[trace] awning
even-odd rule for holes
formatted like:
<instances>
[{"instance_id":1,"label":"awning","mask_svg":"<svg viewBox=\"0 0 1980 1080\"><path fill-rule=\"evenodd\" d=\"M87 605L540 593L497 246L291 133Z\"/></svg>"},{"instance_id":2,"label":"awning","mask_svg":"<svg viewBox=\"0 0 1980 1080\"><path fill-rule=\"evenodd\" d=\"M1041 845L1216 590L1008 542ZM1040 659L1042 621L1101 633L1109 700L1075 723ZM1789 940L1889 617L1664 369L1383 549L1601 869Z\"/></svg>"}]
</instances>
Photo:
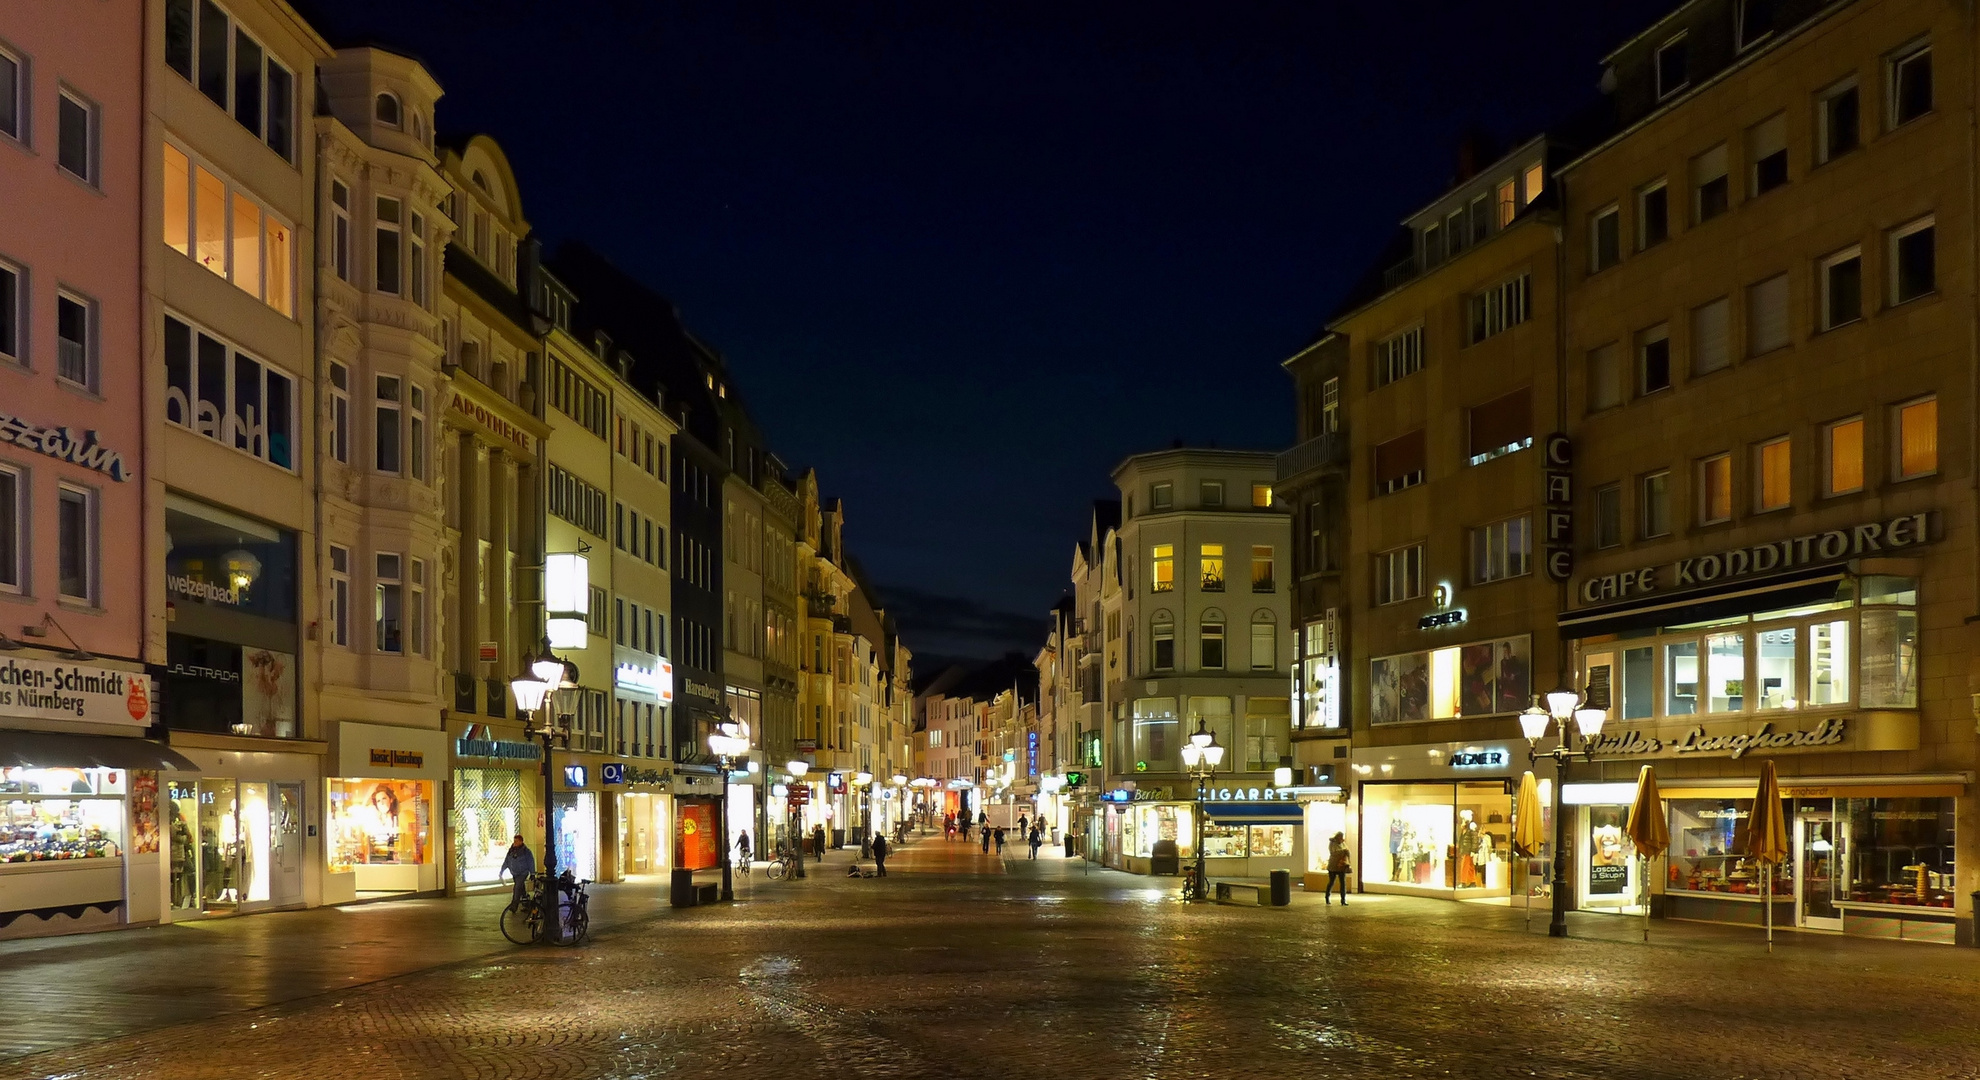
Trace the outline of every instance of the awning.
<instances>
[{"instance_id":1,"label":"awning","mask_svg":"<svg viewBox=\"0 0 1980 1080\"><path fill-rule=\"evenodd\" d=\"M1205 815L1209 820L1226 824L1303 824L1304 818L1301 809L1296 803L1264 802L1205 802L1203 806Z\"/></svg>"},{"instance_id":2,"label":"awning","mask_svg":"<svg viewBox=\"0 0 1980 1080\"><path fill-rule=\"evenodd\" d=\"M1845 575L1841 567L1827 566L1730 584L1716 589L1696 590L1681 594L1652 595L1625 602L1562 612L1557 619L1562 636L1576 639L1644 629L1684 625L1833 600Z\"/></svg>"},{"instance_id":3,"label":"awning","mask_svg":"<svg viewBox=\"0 0 1980 1080\"><path fill-rule=\"evenodd\" d=\"M105 768L194 772L201 771L192 761L161 743L143 738L0 730L0 767L51 768Z\"/></svg>"}]
</instances>

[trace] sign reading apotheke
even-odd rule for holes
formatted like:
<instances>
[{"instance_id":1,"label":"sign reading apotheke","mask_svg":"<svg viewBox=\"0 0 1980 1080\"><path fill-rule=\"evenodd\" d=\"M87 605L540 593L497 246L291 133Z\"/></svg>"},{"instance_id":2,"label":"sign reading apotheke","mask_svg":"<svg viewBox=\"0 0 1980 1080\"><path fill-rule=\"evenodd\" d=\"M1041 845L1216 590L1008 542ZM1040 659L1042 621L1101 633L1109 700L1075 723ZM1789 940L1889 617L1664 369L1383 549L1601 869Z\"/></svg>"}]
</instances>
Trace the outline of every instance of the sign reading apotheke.
<instances>
[{"instance_id":1,"label":"sign reading apotheke","mask_svg":"<svg viewBox=\"0 0 1980 1080\"><path fill-rule=\"evenodd\" d=\"M1694 725L1674 737L1640 729L1629 729L1605 734L1596 741L1593 751L1597 757L1615 758L1636 757L1724 757L1738 759L1752 752L1771 754L1784 752L1839 751L1852 749L1847 718L1830 717L1799 727L1784 727L1773 721L1739 721Z\"/></svg>"},{"instance_id":2,"label":"sign reading apotheke","mask_svg":"<svg viewBox=\"0 0 1980 1080\"><path fill-rule=\"evenodd\" d=\"M152 717L152 696L147 678L141 674L69 663L52 663L22 658L0 659L0 715L148 727Z\"/></svg>"},{"instance_id":3,"label":"sign reading apotheke","mask_svg":"<svg viewBox=\"0 0 1980 1080\"><path fill-rule=\"evenodd\" d=\"M1583 604L1630 598L1669 589L1684 589L1776 571L1823 564L1906 549L1933 541L1938 512L1929 511L1755 546L1678 560L1673 563L1584 579L1574 592Z\"/></svg>"}]
</instances>

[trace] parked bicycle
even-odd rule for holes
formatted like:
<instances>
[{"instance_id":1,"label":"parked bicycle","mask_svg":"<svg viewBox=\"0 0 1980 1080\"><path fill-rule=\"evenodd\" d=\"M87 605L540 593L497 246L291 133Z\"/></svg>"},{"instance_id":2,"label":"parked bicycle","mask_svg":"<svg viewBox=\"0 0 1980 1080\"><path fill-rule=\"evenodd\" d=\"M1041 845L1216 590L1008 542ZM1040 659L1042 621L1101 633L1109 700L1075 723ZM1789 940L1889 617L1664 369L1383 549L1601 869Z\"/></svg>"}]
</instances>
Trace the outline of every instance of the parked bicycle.
<instances>
[{"instance_id":1,"label":"parked bicycle","mask_svg":"<svg viewBox=\"0 0 1980 1080\"><path fill-rule=\"evenodd\" d=\"M774 859L767 865L766 874L770 880L784 880L797 876L799 860L801 856L795 848L788 844L779 844L776 849Z\"/></svg>"},{"instance_id":2,"label":"parked bicycle","mask_svg":"<svg viewBox=\"0 0 1980 1080\"><path fill-rule=\"evenodd\" d=\"M500 927L506 939L516 944L548 943L574 947L588 937L588 879L579 879L567 870L553 882L542 872L530 873L522 899L505 908L500 917Z\"/></svg>"}]
</instances>

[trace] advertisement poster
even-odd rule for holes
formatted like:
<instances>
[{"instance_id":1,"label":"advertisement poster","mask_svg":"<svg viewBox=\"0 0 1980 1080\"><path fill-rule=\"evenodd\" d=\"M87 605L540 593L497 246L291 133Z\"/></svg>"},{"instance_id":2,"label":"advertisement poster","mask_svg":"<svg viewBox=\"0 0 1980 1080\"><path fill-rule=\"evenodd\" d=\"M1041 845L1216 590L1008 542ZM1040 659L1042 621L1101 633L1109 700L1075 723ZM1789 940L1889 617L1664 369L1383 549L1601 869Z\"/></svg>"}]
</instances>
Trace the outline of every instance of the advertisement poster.
<instances>
[{"instance_id":1,"label":"advertisement poster","mask_svg":"<svg viewBox=\"0 0 1980 1080\"><path fill-rule=\"evenodd\" d=\"M293 655L262 649L242 649L242 723L251 733L265 737L295 738L295 661Z\"/></svg>"},{"instance_id":2,"label":"advertisement poster","mask_svg":"<svg viewBox=\"0 0 1980 1080\"><path fill-rule=\"evenodd\" d=\"M717 836L716 805L705 802L683 802L680 807L677 866L692 870L706 869L718 865L720 854L720 841Z\"/></svg>"},{"instance_id":3,"label":"advertisement poster","mask_svg":"<svg viewBox=\"0 0 1980 1080\"><path fill-rule=\"evenodd\" d=\"M1629 849L1622 825L1622 811L1617 808L1591 807L1588 812L1590 865L1589 874L1589 891L1592 896L1615 896L1625 892L1628 880Z\"/></svg>"},{"instance_id":4,"label":"advertisement poster","mask_svg":"<svg viewBox=\"0 0 1980 1080\"><path fill-rule=\"evenodd\" d=\"M1371 660L1371 722L1376 725L1398 722L1397 657Z\"/></svg>"},{"instance_id":5,"label":"advertisement poster","mask_svg":"<svg viewBox=\"0 0 1980 1080\"><path fill-rule=\"evenodd\" d=\"M1518 713L1531 704L1529 638L1521 637L1498 642L1495 646L1498 658L1498 668L1496 681L1497 713Z\"/></svg>"},{"instance_id":6,"label":"advertisement poster","mask_svg":"<svg viewBox=\"0 0 1980 1080\"><path fill-rule=\"evenodd\" d=\"M331 869L346 870L357 865L423 864L428 860L432 781L404 781L331 779L328 819Z\"/></svg>"},{"instance_id":7,"label":"advertisement poster","mask_svg":"<svg viewBox=\"0 0 1980 1080\"><path fill-rule=\"evenodd\" d=\"M150 771L132 771L129 797L132 825L131 851L135 854L153 854L159 851L158 814L158 774Z\"/></svg>"}]
</instances>

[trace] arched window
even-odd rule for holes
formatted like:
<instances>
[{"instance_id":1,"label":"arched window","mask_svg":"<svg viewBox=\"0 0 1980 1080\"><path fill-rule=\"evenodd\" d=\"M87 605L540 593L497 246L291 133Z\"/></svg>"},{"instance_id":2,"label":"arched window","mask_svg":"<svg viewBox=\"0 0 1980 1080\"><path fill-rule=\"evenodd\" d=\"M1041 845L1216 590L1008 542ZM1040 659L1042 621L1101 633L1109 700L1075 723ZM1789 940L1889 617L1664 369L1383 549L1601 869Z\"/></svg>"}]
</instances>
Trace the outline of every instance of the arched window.
<instances>
[{"instance_id":1,"label":"arched window","mask_svg":"<svg viewBox=\"0 0 1980 1080\"><path fill-rule=\"evenodd\" d=\"M1251 626L1250 666L1254 670L1269 670L1276 667L1277 651L1276 628L1272 612L1262 609L1254 613Z\"/></svg>"},{"instance_id":2,"label":"arched window","mask_svg":"<svg viewBox=\"0 0 1980 1080\"><path fill-rule=\"evenodd\" d=\"M1175 666L1174 622L1168 611L1159 611L1152 617L1151 636L1153 644L1153 669L1159 671L1173 670Z\"/></svg>"},{"instance_id":3,"label":"arched window","mask_svg":"<svg viewBox=\"0 0 1980 1080\"><path fill-rule=\"evenodd\" d=\"M1199 642L1200 648L1200 668L1204 670L1222 670L1225 666L1225 629L1223 616L1214 609L1205 613L1200 624Z\"/></svg>"},{"instance_id":4,"label":"arched window","mask_svg":"<svg viewBox=\"0 0 1980 1080\"><path fill-rule=\"evenodd\" d=\"M381 92L375 99L375 118L377 122L397 128L402 124L402 112L400 103L396 96L388 92Z\"/></svg>"}]
</instances>

